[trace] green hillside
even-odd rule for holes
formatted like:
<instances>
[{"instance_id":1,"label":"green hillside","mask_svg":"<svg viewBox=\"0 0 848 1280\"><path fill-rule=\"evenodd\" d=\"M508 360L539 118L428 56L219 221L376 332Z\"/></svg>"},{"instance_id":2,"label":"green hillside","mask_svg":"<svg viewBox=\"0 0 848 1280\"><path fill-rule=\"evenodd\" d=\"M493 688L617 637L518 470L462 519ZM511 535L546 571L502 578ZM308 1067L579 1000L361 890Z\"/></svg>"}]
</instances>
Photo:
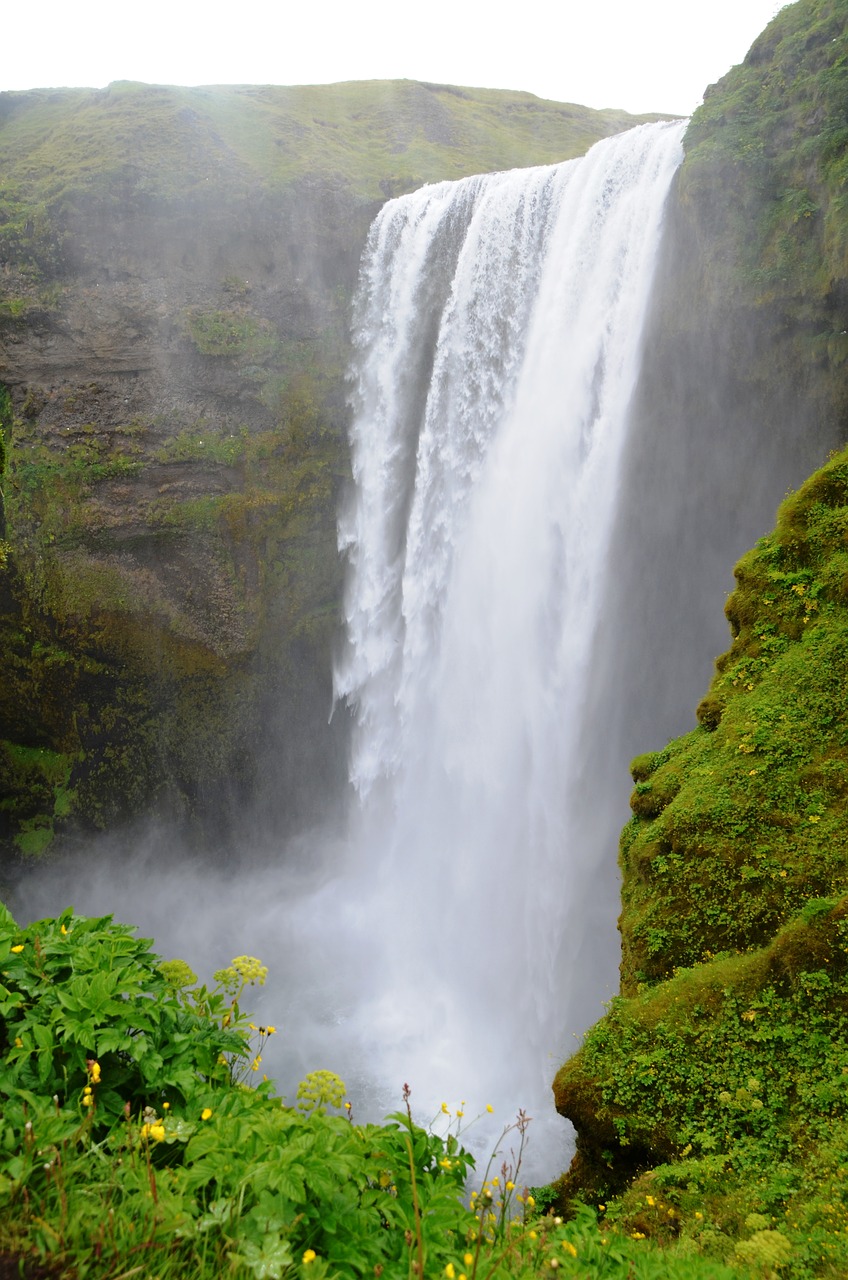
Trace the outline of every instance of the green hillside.
<instances>
[{"instance_id":1,"label":"green hillside","mask_svg":"<svg viewBox=\"0 0 848 1280\"><path fill-rule=\"evenodd\" d=\"M581 154L599 138L661 116L632 116L625 112L549 102L528 93L465 88L406 81L381 81L293 87L263 86L185 88L118 82L103 90L38 90L0 94L0 162L5 198L37 202L54 200L78 188L107 197L106 183L122 182L148 196L182 197L205 182L258 181L273 188L303 179L346 186L361 199L374 200L433 181L523 165L555 162Z\"/></svg>"}]
</instances>

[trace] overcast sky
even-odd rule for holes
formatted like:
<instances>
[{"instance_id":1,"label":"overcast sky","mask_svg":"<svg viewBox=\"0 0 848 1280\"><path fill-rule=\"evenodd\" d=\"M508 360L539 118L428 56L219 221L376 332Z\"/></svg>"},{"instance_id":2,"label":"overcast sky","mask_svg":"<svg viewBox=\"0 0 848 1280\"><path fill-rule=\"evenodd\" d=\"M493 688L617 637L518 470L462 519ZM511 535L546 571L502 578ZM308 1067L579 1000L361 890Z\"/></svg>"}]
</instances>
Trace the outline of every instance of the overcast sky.
<instances>
[{"instance_id":1,"label":"overcast sky","mask_svg":"<svg viewBox=\"0 0 848 1280\"><path fill-rule=\"evenodd\" d=\"M119 79L171 84L300 84L372 79L409 78L464 85L527 90L542 97L592 106L688 114L699 103L704 89L743 58L752 41L782 6L780 0L716 0L695 5L684 0L553 0L417 0L230 0L147 0L136 7L113 0L42 0L7 5L3 18L2 90L66 85L100 87Z\"/></svg>"}]
</instances>

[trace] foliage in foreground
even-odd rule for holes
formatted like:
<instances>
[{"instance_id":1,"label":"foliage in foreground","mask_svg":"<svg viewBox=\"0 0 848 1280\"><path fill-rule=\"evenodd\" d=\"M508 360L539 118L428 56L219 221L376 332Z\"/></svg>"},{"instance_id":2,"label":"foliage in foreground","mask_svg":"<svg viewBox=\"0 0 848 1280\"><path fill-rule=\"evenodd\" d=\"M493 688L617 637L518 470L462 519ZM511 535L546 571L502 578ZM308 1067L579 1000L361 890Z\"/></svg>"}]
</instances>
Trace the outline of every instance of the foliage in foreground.
<instances>
[{"instance_id":1,"label":"foliage in foreground","mask_svg":"<svg viewBox=\"0 0 848 1280\"><path fill-rule=\"evenodd\" d=\"M641 1231L619 1232L592 1209L580 1207L572 1221L538 1216L533 1196L517 1187L527 1120L506 1128L501 1145L518 1144L512 1155L494 1154L477 1190L467 1196L465 1184L474 1162L459 1140L460 1118L441 1136L414 1123L405 1087L405 1107L381 1125L356 1125L337 1076L317 1071L302 1084L293 1108L274 1095L270 1081L247 1087L261 1072L261 1047L274 1028L253 1026L238 1004L247 984L264 981L264 968L248 956L219 972L210 991L179 961L160 964L146 942L110 919L77 918L72 912L22 928L0 907L0 1252L52 1276L280 1278L377 1276L389 1280L444 1276L448 1280L519 1280L552 1271L571 1276L729 1280L739 1272L701 1257L677 1257L653 1247Z\"/></svg>"}]
</instances>

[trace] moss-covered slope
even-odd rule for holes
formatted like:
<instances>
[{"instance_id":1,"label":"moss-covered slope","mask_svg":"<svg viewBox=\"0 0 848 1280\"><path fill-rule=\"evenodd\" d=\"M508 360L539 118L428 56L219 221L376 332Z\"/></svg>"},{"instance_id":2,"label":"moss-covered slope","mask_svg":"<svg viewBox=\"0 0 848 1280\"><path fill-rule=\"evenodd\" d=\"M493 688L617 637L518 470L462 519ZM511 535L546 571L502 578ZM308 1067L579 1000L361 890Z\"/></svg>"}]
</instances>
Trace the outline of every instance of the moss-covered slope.
<instances>
[{"instance_id":1,"label":"moss-covered slope","mask_svg":"<svg viewBox=\"0 0 848 1280\"><path fill-rule=\"evenodd\" d=\"M634 760L633 817L622 835L622 993L554 1082L557 1106L578 1128L578 1157L563 1186L602 1199L626 1191L616 1210L636 1229L654 1235L684 1234L690 1248L732 1253L750 1214L763 1219L762 1228L780 1229L791 1245L793 1275L843 1275L848 1250L848 951L848 451L836 455L781 506L776 529L740 562L727 608L734 639L699 710L700 726L662 751ZM655 1212L658 1191L665 1217Z\"/></svg>"},{"instance_id":2,"label":"moss-covered slope","mask_svg":"<svg viewBox=\"0 0 848 1280\"><path fill-rule=\"evenodd\" d=\"M622 837L624 958L622 982L625 993L721 950L739 951L762 945L810 898L848 891L848 460L840 454L781 506L776 529L736 566L737 587L725 606L734 636L732 648L718 661L718 674L697 712L702 728L634 762L633 818Z\"/></svg>"}]
</instances>

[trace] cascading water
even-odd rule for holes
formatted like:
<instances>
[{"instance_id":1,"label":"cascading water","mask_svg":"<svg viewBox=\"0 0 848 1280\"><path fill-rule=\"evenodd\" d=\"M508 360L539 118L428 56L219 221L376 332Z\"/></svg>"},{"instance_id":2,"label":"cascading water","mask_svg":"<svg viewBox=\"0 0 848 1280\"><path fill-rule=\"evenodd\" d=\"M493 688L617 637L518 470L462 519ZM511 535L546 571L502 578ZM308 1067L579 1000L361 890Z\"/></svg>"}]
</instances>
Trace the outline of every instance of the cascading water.
<instances>
[{"instance_id":1,"label":"cascading water","mask_svg":"<svg viewBox=\"0 0 848 1280\"><path fill-rule=\"evenodd\" d=\"M593 884L599 861L614 859L614 846L597 847L581 822L579 781L582 746L605 726L586 722L582 698L599 620L623 446L666 194L681 155L682 123L642 127L598 144L580 161L435 185L387 204L372 228L363 261L356 317L352 500L340 523L340 544L351 565L346 600L347 642L335 674L336 694L355 708L351 778L358 794L353 929L365 931L350 947L369 951L368 980L350 995L362 1037L361 1070L379 1075L395 1097L407 1078L432 1105L466 1096L509 1109L550 1110L550 1081L568 1034L583 1028L615 985L614 903L605 902L608 923L589 972L584 966L587 929L594 929Z\"/></svg>"}]
</instances>

